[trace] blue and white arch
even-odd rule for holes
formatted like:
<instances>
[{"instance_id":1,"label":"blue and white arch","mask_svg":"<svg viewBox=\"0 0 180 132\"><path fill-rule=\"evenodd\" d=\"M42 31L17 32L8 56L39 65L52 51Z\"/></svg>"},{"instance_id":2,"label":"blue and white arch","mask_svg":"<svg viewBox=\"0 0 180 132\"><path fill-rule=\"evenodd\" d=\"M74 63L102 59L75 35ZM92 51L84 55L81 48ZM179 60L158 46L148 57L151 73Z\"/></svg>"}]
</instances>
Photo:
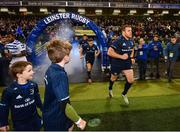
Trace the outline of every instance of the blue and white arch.
<instances>
[{"instance_id":1,"label":"blue and white arch","mask_svg":"<svg viewBox=\"0 0 180 132\"><path fill-rule=\"evenodd\" d=\"M32 53L31 58L34 64L37 64L36 61L38 58L38 57L35 53L35 46L37 42L37 40L41 33L45 30L47 26L60 20L64 20L68 19L70 20L74 20L78 23L82 23L84 24L92 30L93 30L96 35L99 42L101 46L101 56L102 60L101 64L102 70L106 69L109 66L107 54L107 42L105 37L101 30L94 22L87 18L78 14L66 12L67 13L59 13L53 14L42 19L43 20L38 21L36 25L31 32L27 39L27 43L28 47L32 49Z\"/></svg>"}]
</instances>

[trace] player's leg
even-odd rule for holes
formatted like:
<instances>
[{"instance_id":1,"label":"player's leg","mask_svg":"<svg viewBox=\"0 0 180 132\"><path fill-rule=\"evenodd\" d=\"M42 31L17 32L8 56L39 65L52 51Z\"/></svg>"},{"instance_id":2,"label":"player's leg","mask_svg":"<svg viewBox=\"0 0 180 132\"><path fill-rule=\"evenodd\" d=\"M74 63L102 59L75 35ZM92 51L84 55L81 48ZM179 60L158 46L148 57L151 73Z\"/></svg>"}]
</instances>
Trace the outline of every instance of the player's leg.
<instances>
[{"instance_id":1,"label":"player's leg","mask_svg":"<svg viewBox=\"0 0 180 132\"><path fill-rule=\"evenodd\" d=\"M124 87L124 91L122 92L122 96L126 104L130 104L129 103L128 99L126 95L131 86L134 81L134 76L133 69L127 69L129 70L124 70L122 71L124 74L126 78L126 82Z\"/></svg>"},{"instance_id":2,"label":"player's leg","mask_svg":"<svg viewBox=\"0 0 180 132\"><path fill-rule=\"evenodd\" d=\"M109 83L109 97L112 98L113 96L112 88L114 83L117 79L118 76L113 74L111 74L111 77Z\"/></svg>"},{"instance_id":3,"label":"player's leg","mask_svg":"<svg viewBox=\"0 0 180 132\"><path fill-rule=\"evenodd\" d=\"M121 67L115 65L111 65L111 77L109 81L109 85L108 90L109 88L109 97L112 98L113 97L113 93L112 90L114 82L116 81L118 76L121 71Z\"/></svg>"},{"instance_id":4,"label":"player's leg","mask_svg":"<svg viewBox=\"0 0 180 132\"><path fill-rule=\"evenodd\" d=\"M87 68L88 81L90 84L92 82L91 77L92 66L91 63L87 62L89 63L86 64Z\"/></svg>"}]
</instances>

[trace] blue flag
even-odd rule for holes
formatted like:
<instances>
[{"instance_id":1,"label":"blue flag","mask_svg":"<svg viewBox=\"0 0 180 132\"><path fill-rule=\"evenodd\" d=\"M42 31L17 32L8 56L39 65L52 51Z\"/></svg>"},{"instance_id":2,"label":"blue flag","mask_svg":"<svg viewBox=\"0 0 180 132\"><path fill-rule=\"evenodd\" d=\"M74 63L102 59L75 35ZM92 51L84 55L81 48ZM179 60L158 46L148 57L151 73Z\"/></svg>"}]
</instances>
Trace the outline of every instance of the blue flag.
<instances>
[{"instance_id":1,"label":"blue flag","mask_svg":"<svg viewBox=\"0 0 180 132\"><path fill-rule=\"evenodd\" d=\"M16 30L16 34L17 34L24 37L25 40L25 36L20 26L18 26Z\"/></svg>"}]
</instances>

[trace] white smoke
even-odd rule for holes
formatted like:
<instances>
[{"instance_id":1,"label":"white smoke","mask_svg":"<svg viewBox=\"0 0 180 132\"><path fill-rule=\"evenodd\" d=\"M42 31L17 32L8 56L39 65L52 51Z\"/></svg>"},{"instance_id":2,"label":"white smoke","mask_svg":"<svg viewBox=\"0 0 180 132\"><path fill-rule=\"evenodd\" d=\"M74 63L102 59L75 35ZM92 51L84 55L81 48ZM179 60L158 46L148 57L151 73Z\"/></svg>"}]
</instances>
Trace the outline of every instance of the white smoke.
<instances>
[{"instance_id":1,"label":"white smoke","mask_svg":"<svg viewBox=\"0 0 180 132\"><path fill-rule=\"evenodd\" d=\"M55 29L53 32L55 32L55 37L60 39L66 41L72 42L72 48L73 46L70 56L71 59L69 63L65 65L65 69L68 75L75 77L73 76L79 77L75 74L79 73L82 74L85 68L83 63L84 61L80 59L79 51L78 47L78 43L73 42L73 38L74 36L74 32L73 28L71 24L67 22L60 22L62 23L57 23L54 25ZM45 82L43 81L44 75L47 69L50 65L51 63L46 52L46 55L42 58L41 59L41 65L38 66L34 68L35 73L34 80L40 84L42 84ZM50 36L50 39L52 39L55 38Z\"/></svg>"},{"instance_id":2,"label":"white smoke","mask_svg":"<svg viewBox=\"0 0 180 132\"><path fill-rule=\"evenodd\" d=\"M73 27L72 26L69 22L65 21L63 22L58 25L57 24L56 37L62 40L66 41L66 40L70 42L73 41L74 33Z\"/></svg>"}]
</instances>

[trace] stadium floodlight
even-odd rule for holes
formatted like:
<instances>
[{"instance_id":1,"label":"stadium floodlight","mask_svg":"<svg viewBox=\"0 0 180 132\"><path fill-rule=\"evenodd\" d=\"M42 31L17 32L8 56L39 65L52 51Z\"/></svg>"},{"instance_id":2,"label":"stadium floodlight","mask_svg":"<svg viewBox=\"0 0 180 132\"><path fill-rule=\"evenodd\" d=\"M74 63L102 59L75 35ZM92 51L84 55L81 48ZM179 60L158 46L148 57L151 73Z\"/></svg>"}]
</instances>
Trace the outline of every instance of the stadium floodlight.
<instances>
[{"instance_id":1,"label":"stadium floodlight","mask_svg":"<svg viewBox=\"0 0 180 132\"><path fill-rule=\"evenodd\" d=\"M96 15L102 15L102 10L100 9L96 9L95 11Z\"/></svg>"},{"instance_id":2,"label":"stadium floodlight","mask_svg":"<svg viewBox=\"0 0 180 132\"><path fill-rule=\"evenodd\" d=\"M81 8L79 8L78 11L79 14L85 14L85 9Z\"/></svg>"},{"instance_id":3,"label":"stadium floodlight","mask_svg":"<svg viewBox=\"0 0 180 132\"><path fill-rule=\"evenodd\" d=\"M8 14L16 15L16 12L12 11L13 12L9 11Z\"/></svg>"},{"instance_id":4,"label":"stadium floodlight","mask_svg":"<svg viewBox=\"0 0 180 132\"><path fill-rule=\"evenodd\" d=\"M28 15L32 15L34 13L32 12L27 12Z\"/></svg>"},{"instance_id":5,"label":"stadium floodlight","mask_svg":"<svg viewBox=\"0 0 180 132\"><path fill-rule=\"evenodd\" d=\"M153 14L155 12L152 10L147 10L147 14Z\"/></svg>"},{"instance_id":6,"label":"stadium floodlight","mask_svg":"<svg viewBox=\"0 0 180 132\"><path fill-rule=\"evenodd\" d=\"M0 7L0 12L8 12L8 8L2 7L1 9Z\"/></svg>"},{"instance_id":7,"label":"stadium floodlight","mask_svg":"<svg viewBox=\"0 0 180 132\"><path fill-rule=\"evenodd\" d=\"M58 11L59 12L63 13L67 11L63 8L59 8Z\"/></svg>"},{"instance_id":8,"label":"stadium floodlight","mask_svg":"<svg viewBox=\"0 0 180 132\"><path fill-rule=\"evenodd\" d=\"M114 15L118 15L121 11L118 9L114 9L113 14Z\"/></svg>"},{"instance_id":9,"label":"stadium floodlight","mask_svg":"<svg viewBox=\"0 0 180 132\"><path fill-rule=\"evenodd\" d=\"M130 14L134 14L138 12L135 10L130 10Z\"/></svg>"},{"instance_id":10,"label":"stadium floodlight","mask_svg":"<svg viewBox=\"0 0 180 132\"><path fill-rule=\"evenodd\" d=\"M174 14L174 16L179 16L180 14L176 13L178 14Z\"/></svg>"},{"instance_id":11,"label":"stadium floodlight","mask_svg":"<svg viewBox=\"0 0 180 132\"><path fill-rule=\"evenodd\" d=\"M169 11L168 10L164 10L163 9L162 14L169 14Z\"/></svg>"},{"instance_id":12,"label":"stadium floodlight","mask_svg":"<svg viewBox=\"0 0 180 132\"><path fill-rule=\"evenodd\" d=\"M19 10L19 12L27 12L27 8L24 7L20 7Z\"/></svg>"},{"instance_id":13,"label":"stadium floodlight","mask_svg":"<svg viewBox=\"0 0 180 132\"><path fill-rule=\"evenodd\" d=\"M40 8L40 12L48 12L47 8Z\"/></svg>"},{"instance_id":14,"label":"stadium floodlight","mask_svg":"<svg viewBox=\"0 0 180 132\"><path fill-rule=\"evenodd\" d=\"M149 16L149 13L145 13L142 15L146 16Z\"/></svg>"}]
</instances>

